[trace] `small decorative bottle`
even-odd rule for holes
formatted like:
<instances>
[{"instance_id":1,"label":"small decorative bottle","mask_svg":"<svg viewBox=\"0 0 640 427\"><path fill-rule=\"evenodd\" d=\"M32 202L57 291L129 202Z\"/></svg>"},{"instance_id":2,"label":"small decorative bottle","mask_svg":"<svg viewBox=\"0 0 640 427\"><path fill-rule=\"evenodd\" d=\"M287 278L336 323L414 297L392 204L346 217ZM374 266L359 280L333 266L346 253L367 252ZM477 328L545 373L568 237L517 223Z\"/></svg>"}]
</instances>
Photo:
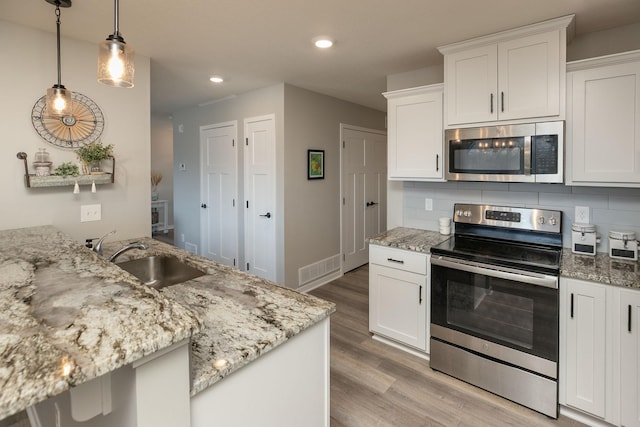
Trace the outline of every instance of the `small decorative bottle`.
<instances>
[{"instance_id":1,"label":"small decorative bottle","mask_svg":"<svg viewBox=\"0 0 640 427\"><path fill-rule=\"evenodd\" d=\"M45 148L40 148L35 156L35 160L33 164L37 176L49 176L52 163L50 160L49 154Z\"/></svg>"}]
</instances>

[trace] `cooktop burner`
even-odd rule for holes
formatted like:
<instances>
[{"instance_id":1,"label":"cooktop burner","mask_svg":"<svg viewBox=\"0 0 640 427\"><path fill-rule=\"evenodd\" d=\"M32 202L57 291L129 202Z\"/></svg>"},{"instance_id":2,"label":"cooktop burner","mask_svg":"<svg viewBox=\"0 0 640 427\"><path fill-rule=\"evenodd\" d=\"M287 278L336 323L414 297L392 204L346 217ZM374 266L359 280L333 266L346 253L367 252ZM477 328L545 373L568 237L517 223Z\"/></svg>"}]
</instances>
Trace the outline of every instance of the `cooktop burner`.
<instances>
[{"instance_id":1,"label":"cooktop burner","mask_svg":"<svg viewBox=\"0 0 640 427\"><path fill-rule=\"evenodd\" d=\"M473 261L522 269L544 273L558 274L560 265L561 249L523 244L516 242L505 241L465 236L455 236L442 243L431 248L431 253L450 256Z\"/></svg>"},{"instance_id":2,"label":"cooktop burner","mask_svg":"<svg viewBox=\"0 0 640 427\"><path fill-rule=\"evenodd\" d=\"M455 236L431 248L432 254L443 255L488 264L505 266L524 270L556 275L559 274L562 245L562 211L466 204L455 204L454 212Z\"/></svg>"}]
</instances>

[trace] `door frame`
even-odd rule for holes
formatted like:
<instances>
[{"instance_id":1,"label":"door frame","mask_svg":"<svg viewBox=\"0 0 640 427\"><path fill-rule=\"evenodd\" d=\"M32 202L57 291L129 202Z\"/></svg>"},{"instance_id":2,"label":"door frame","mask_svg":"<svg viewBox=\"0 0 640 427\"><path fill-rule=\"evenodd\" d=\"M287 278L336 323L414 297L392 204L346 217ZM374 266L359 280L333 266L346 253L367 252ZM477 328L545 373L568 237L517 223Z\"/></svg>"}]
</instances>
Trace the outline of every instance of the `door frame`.
<instances>
[{"instance_id":1,"label":"door frame","mask_svg":"<svg viewBox=\"0 0 640 427\"><path fill-rule=\"evenodd\" d=\"M347 129L364 132L387 136L387 132L382 130L369 128L341 123L340 124L340 138L339 142L340 162L340 196L339 200L340 212L340 269L341 276L345 274L344 267L345 256L344 249L344 205L343 201L345 196L344 193L343 181L344 171L344 157L343 159L344 152L343 148L344 136L344 130Z\"/></svg>"},{"instance_id":2,"label":"door frame","mask_svg":"<svg viewBox=\"0 0 640 427\"><path fill-rule=\"evenodd\" d=\"M203 164L204 162L204 146L202 138L203 132L208 130L227 127L235 127L235 134L234 138L235 148L234 163L235 175L234 196L236 207L235 252L234 256L237 261L235 268L240 269L240 257L239 259L240 250L239 231L240 225L238 213L239 195L239 172L238 168L239 164L238 159L239 146L238 133L238 120L228 121L200 126L199 131L199 135L200 177L200 199L202 204L205 199L204 170ZM208 241L203 224L204 220L204 214L201 207L200 218L200 255L205 257L206 250L205 239Z\"/></svg>"}]
</instances>

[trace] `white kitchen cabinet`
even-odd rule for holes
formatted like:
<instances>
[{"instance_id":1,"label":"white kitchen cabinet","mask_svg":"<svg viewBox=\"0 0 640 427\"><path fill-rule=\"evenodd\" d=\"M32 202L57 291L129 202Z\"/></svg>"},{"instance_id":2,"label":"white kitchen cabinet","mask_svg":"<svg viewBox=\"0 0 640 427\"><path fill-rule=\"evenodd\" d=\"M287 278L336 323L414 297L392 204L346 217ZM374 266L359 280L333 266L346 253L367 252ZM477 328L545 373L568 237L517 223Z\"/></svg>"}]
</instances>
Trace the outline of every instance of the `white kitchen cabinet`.
<instances>
[{"instance_id":1,"label":"white kitchen cabinet","mask_svg":"<svg viewBox=\"0 0 640 427\"><path fill-rule=\"evenodd\" d=\"M566 30L573 20L572 15L520 28L445 46L438 48L444 55L445 77L445 119L447 127L483 122L492 122L543 117L564 118L566 46Z\"/></svg>"},{"instance_id":2,"label":"white kitchen cabinet","mask_svg":"<svg viewBox=\"0 0 640 427\"><path fill-rule=\"evenodd\" d=\"M564 325L565 335L560 339L561 346L565 346L565 359L561 361L561 365L564 369L564 375L560 377L565 380L566 404L571 407L579 409L601 418L605 419L605 395L607 375L607 361L606 357L607 341L606 324L607 313L606 309L607 297L606 286L598 284L570 279L562 279L561 286L564 297L560 307L560 315Z\"/></svg>"},{"instance_id":3,"label":"white kitchen cabinet","mask_svg":"<svg viewBox=\"0 0 640 427\"><path fill-rule=\"evenodd\" d=\"M567 84L568 89L567 104L567 183L572 185L605 186L640 186L640 51L574 62L568 65Z\"/></svg>"},{"instance_id":4,"label":"white kitchen cabinet","mask_svg":"<svg viewBox=\"0 0 640 427\"><path fill-rule=\"evenodd\" d=\"M620 390L620 417L621 425L628 427L640 427L640 392L639 388L640 382L640 291L626 290L620 290L619 308L620 330L620 379L621 383Z\"/></svg>"},{"instance_id":5,"label":"white kitchen cabinet","mask_svg":"<svg viewBox=\"0 0 640 427\"><path fill-rule=\"evenodd\" d=\"M435 181L440 181L444 180L443 167L443 84L438 84L383 93L388 100L388 180Z\"/></svg>"},{"instance_id":6,"label":"white kitchen cabinet","mask_svg":"<svg viewBox=\"0 0 640 427\"><path fill-rule=\"evenodd\" d=\"M399 342L423 352L429 353L428 345L429 339L427 331L429 326L428 310L430 298L428 284L427 254L374 245L370 245L369 285L369 325L370 331L377 335Z\"/></svg>"}]
</instances>

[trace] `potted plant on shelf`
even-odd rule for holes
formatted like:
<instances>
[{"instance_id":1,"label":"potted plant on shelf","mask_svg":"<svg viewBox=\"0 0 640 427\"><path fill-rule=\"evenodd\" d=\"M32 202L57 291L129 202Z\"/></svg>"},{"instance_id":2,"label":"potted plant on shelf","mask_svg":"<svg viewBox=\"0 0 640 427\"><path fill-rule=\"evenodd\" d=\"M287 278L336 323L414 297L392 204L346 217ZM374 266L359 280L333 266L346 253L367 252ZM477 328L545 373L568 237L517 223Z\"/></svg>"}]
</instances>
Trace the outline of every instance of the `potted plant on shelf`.
<instances>
[{"instance_id":1,"label":"potted plant on shelf","mask_svg":"<svg viewBox=\"0 0 640 427\"><path fill-rule=\"evenodd\" d=\"M113 145L111 144L104 146L98 141L97 141L86 144L75 151L78 158L82 163L84 174L102 174L101 162L112 157Z\"/></svg>"}]
</instances>

